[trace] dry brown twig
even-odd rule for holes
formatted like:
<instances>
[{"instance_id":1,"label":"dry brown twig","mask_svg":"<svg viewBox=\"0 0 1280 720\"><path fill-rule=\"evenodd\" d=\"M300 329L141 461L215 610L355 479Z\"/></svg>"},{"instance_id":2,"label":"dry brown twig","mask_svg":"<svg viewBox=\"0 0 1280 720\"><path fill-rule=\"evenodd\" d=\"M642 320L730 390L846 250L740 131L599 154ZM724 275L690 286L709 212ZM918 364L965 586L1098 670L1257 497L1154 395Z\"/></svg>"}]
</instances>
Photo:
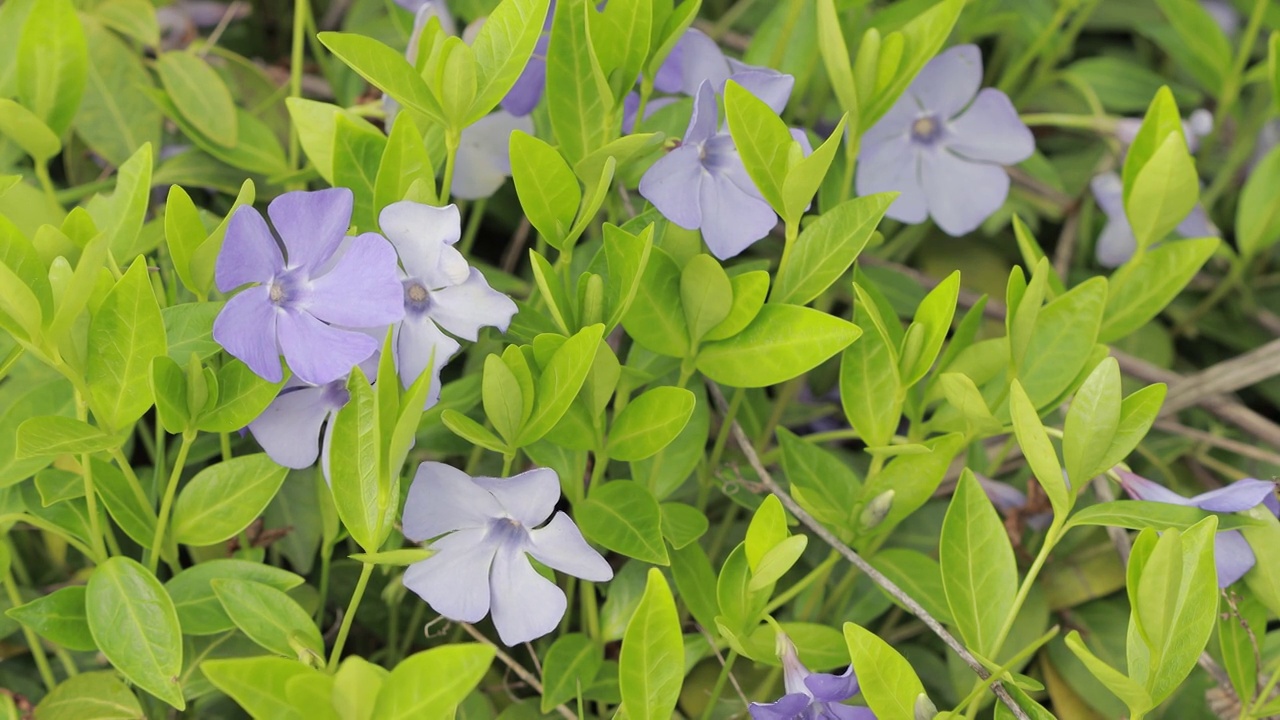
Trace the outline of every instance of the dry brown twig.
<instances>
[{"instance_id":1,"label":"dry brown twig","mask_svg":"<svg viewBox=\"0 0 1280 720\"><path fill-rule=\"evenodd\" d=\"M949 647L983 680L990 678L992 674L952 635L912 597L873 567L855 551L843 543L832 533L796 503L794 499L779 486L765 467L738 422L733 419L730 430L737 445L766 488L780 500L786 509L811 531L902 604ZM1012 698L999 680L991 682L991 690L1010 710L1018 720L1030 720L1026 713ZM716 384L708 382L708 387L722 416L726 415L728 405L722 393Z\"/></svg>"},{"instance_id":2,"label":"dry brown twig","mask_svg":"<svg viewBox=\"0 0 1280 720\"><path fill-rule=\"evenodd\" d=\"M541 695L544 691L543 687L537 678L512 657L468 623L459 623L462 628L474 639L484 644L489 645L494 648L496 657L535 691ZM567 720L578 720L577 715L565 705L561 704L556 706L556 711Z\"/></svg>"}]
</instances>

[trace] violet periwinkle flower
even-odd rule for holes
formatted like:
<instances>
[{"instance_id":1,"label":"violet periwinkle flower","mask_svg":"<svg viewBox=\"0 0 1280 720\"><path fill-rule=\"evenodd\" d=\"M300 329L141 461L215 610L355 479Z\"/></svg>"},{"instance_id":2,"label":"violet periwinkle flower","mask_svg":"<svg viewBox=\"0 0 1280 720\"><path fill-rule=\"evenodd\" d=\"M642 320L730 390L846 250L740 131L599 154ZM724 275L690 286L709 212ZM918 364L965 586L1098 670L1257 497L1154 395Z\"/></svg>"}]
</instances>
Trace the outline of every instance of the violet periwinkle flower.
<instances>
[{"instance_id":1,"label":"violet periwinkle flower","mask_svg":"<svg viewBox=\"0 0 1280 720\"><path fill-rule=\"evenodd\" d=\"M281 353L296 377L310 385L324 385L340 378L376 351L380 342L357 328L383 328L402 319L404 311L394 248L381 236L370 232L346 240L345 234L350 224L353 196L345 187L317 191L284 193L269 204L267 212L281 240L275 238L261 214L250 206L241 206L231 217L215 268L216 287L224 293L246 285L252 285L230 298L213 324L213 339L264 379L275 382L282 378Z\"/></svg>"},{"instance_id":2,"label":"violet periwinkle flower","mask_svg":"<svg viewBox=\"0 0 1280 720\"><path fill-rule=\"evenodd\" d=\"M799 659L795 646L785 633L777 632L777 653L783 667L785 695L773 703L750 703L749 712L753 720L875 720L876 716L869 708L841 704L858 693L859 684L851 666L841 675L811 672Z\"/></svg>"},{"instance_id":3,"label":"violet periwinkle flower","mask_svg":"<svg viewBox=\"0 0 1280 720\"><path fill-rule=\"evenodd\" d=\"M1107 221L1098 239L1095 250L1096 260L1104 267L1117 267L1130 259L1136 250L1137 243L1124 209L1122 180L1117 173L1110 172L1095 176L1090 183L1090 188L1099 207L1107 217ZM1183 237L1200 237L1219 236L1220 232L1209 219L1202 206L1198 202L1174 230Z\"/></svg>"},{"instance_id":4,"label":"violet periwinkle flower","mask_svg":"<svg viewBox=\"0 0 1280 720\"><path fill-rule=\"evenodd\" d=\"M437 462L421 463L407 495L403 520L404 535L417 542L432 540L429 547L435 554L407 568L402 582L442 615L456 621L475 623L490 613L501 640L509 646L537 638L555 630L568 605L563 590L534 570L527 555L551 568L595 583L612 579L612 569L602 556L588 545L572 520L562 512L552 514L561 493L556 472L541 467L509 478L471 477L459 470Z\"/></svg>"},{"instance_id":5,"label":"violet periwinkle flower","mask_svg":"<svg viewBox=\"0 0 1280 720\"><path fill-rule=\"evenodd\" d=\"M1274 482L1248 478L1240 480L1230 485L1187 498L1131 472L1117 468L1122 486L1129 495L1135 499L1195 507L1206 511L1228 513L1243 511L1264 504L1274 513L1280 510L1275 494L1276 486ZM1215 537L1215 556L1219 587L1225 588L1240 579L1256 562L1255 554L1241 532L1235 530L1219 531Z\"/></svg>"},{"instance_id":6,"label":"violet periwinkle flower","mask_svg":"<svg viewBox=\"0 0 1280 720\"><path fill-rule=\"evenodd\" d=\"M1028 497L1023 491L1007 483L992 480L984 476L975 474L982 488L995 507L1006 516L1025 509L1028 503ZM1053 514L1050 510L1025 516L1025 524L1033 530L1043 530L1048 527L1052 520Z\"/></svg>"},{"instance_id":7,"label":"violet periwinkle flower","mask_svg":"<svg viewBox=\"0 0 1280 720\"><path fill-rule=\"evenodd\" d=\"M708 247L717 258L723 260L737 255L770 232L777 222L777 216L761 195L748 174L728 131L718 129L718 111L711 83L707 81L698 89L690 122L680 145L658 160L644 173L638 191L670 221L688 230L700 229Z\"/></svg>"},{"instance_id":8,"label":"violet periwinkle flower","mask_svg":"<svg viewBox=\"0 0 1280 720\"><path fill-rule=\"evenodd\" d=\"M459 211L455 205L439 208L409 201L400 201L385 207L379 217L380 226L395 248L403 268L398 286L404 318L394 329L393 343L396 355L398 373L404 386L408 387L430 366L432 370L432 385L427 404L433 404L439 393L439 372L461 345L441 329L470 341L477 341L480 328L490 326L505 332L518 308L509 297L491 288L479 270L470 267L466 259L452 246L459 240L461 232Z\"/></svg>"},{"instance_id":9,"label":"violet periwinkle flower","mask_svg":"<svg viewBox=\"0 0 1280 720\"><path fill-rule=\"evenodd\" d=\"M900 192L886 214L896 220L916 225L930 216L941 229L955 237L971 232L1003 205L1009 191L1010 179L1004 167L1024 161L1034 153L1034 139L1005 93L992 88L980 89L983 61L976 45L960 45L938 55L925 66L893 107L863 136L856 177L858 195L892 191Z\"/></svg>"}]
</instances>

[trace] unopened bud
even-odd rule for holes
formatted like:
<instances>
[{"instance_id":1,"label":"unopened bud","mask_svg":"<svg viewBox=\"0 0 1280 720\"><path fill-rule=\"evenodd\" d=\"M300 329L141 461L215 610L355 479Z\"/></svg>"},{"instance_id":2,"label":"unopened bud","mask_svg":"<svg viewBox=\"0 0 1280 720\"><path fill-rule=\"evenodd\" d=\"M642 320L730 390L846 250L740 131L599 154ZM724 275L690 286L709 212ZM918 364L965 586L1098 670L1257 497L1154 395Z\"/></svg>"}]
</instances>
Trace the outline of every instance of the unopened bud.
<instances>
[{"instance_id":1,"label":"unopened bud","mask_svg":"<svg viewBox=\"0 0 1280 720\"><path fill-rule=\"evenodd\" d=\"M891 509L895 495L895 491L891 489L883 492L871 500L862 511L859 520L860 525L863 530L872 530L881 524Z\"/></svg>"},{"instance_id":2,"label":"unopened bud","mask_svg":"<svg viewBox=\"0 0 1280 720\"><path fill-rule=\"evenodd\" d=\"M926 694L922 692L918 695L914 705L914 720L931 720L937 716L938 712L934 703L930 700Z\"/></svg>"}]
</instances>

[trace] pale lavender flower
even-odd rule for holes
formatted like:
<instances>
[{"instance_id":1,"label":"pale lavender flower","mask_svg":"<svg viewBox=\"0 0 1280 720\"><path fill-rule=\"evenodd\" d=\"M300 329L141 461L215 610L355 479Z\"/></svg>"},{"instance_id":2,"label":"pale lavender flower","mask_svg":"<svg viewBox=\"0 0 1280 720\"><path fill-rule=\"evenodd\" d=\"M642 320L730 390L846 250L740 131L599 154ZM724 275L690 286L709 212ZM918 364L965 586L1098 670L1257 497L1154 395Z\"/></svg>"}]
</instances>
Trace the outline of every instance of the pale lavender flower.
<instances>
[{"instance_id":1,"label":"pale lavender flower","mask_svg":"<svg viewBox=\"0 0 1280 720\"><path fill-rule=\"evenodd\" d=\"M947 233L957 237L973 230L1004 204L1009 189L1010 179L1004 167L1024 161L1034 153L1034 138L1005 94L993 88L980 89L983 62L978 47L963 44L939 54L924 67L894 106L864 135L857 170L856 184L858 195L895 191L900 193L886 214L894 219L915 225L930 217Z\"/></svg>"},{"instance_id":2,"label":"pale lavender flower","mask_svg":"<svg viewBox=\"0 0 1280 720\"><path fill-rule=\"evenodd\" d=\"M402 292L397 275L395 251L383 237L370 232L347 240L345 234L350 224L353 196L347 188L285 193L269 203L268 213L286 253L256 208L241 206L231 217L215 268L216 287L224 293L245 285L252 285L231 298L213 323L213 338L262 378L275 382L282 378L281 353L297 378L311 385L323 385L342 377L377 350L379 341L353 328L383 328L403 318Z\"/></svg>"},{"instance_id":3,"label":"pale lavender flower","mask_svg":"<svg viewBox=\"0 0 1280 720\"><path fill-rule=\"evenodd\" d=\"M538 638L554 630L566 611L565 592L534 570L527 555L550 568L596 583L612 579L612 569L602 556L588 545L569 515L553 511L561 493L556 472L541 467L509 478L471 477L459 470L437 462L421 463L408 493L403 519L403 535L416 542L432 541L429 547L435 554L407 568L402 582L442 615L457 621L475 623L490 613L501 640L508 646Z\"/></svg>"},{"instance_id":4,"label":"pale lavender flower","mask_svg":"<svg viewBox=\"0 0 1280 720\"><path fill-rule=\"evenodd\" d=\"M488 197L497 191L511 174L509 150L509 137L517 129L529 134L535 133L532 118L527 116L519 117L503 110L498 110L462 130L455 165L455 171L451 186L451 194L457 198L470 200Z\"/></svg>"},{"instance_id":5,"label":"pale lavender flower","mask_svg":"<svg viewBox=\"0 0 1280 720\"><path fill-rule=\"evenodd\" d=\"M502 108L511 115L521 117L529 115L541 100L546 84L546 62L550 36L549 32L555 8L553 3L545 21L544 32L540 37L527 64L521 74L501 102Z\"/></svg>"},{"instance_id":6,"label":"pale lavender flower","mask_svg":"<svg viewBox=\"0 0 1280 720\"><path fill-rule=\"evenodd\" d=\"M777 222L777 216L761 195L748 174L728 131L717 129L718 111L712 85L708 80L699 88L690 122L680 145L654 163L644 174L639 185L639 192L669 220L688 230L700 229L708 247L716 257L723 260L737 255L770 232Z\"/></svg>"},{"instance_id":7,"label":"pale lavender flower","mask_svg":"<svg viewBox=\"0 0 1280 720\"><path fill-rule=\"evenodd\" d=\"M1201 108L1192 112L1182 123L1184 135L1189 152L1194 153L1198 150L1201 138L1211 133L1213 128L1213 115L1207 110ZM1121 118L1116 123L1114 134L1126 147L1130 146L1141 129L1143 118Z\"/></svg>"},{"instance_id":8,"label":"pale lavender flower","mask_svg":"<svg viewBox=\"0 0 1280 720\"><path fill-rule=\"evenodd\" d=\"M1117 468L1123 489L1134 499L1195 507L1205 511L1227 513L1244 511L1263 504L1274 513L1280 510L1275 494L1275 483L1251 478L1243 479L1224 487L1187 498L1131 472ZM1236 530L1219 531L1215 537L1215 557L1219 586L1225 588L1240 579L1257 562L1254 553L1242 533Z\"/></svg>"},{"instance_id":9,"label":"pale lavender flower","mask_svg":"<svg viewBox=\"0 0 1280 720\"><path fill-rule=\"evenodd\" d=\"M1123 206L1123 190L1122 181L1118 173L1110 172L1095 176L1090 183L1090 188L1099 207L1108 218L1096 244L1095 253L1097 261L1104 267L1117 267L1130 259L1135 251L1137 244ZM1220 231L1209 219L1202 206L1198 202L1174 230L1184 237L1203 237L1220 236Z\"/></svg>"},{"instance_id":10,"label":"pale lavender flower","mask_svg":"<svg viewBox=\"0 0 1280 720\"><path fill-rule=\"evenodd\" d=\"M408 201L388 205L380 214L380 226L394 245L402 266L400 287L403 319L393 330L393 343L400 380L407 389L430 365L432 372L432 387L427 401L430 405L439 396L439 372L461 345L441 329L474 343L481 327L492 326L505 331L517 309L515 303L504 294L492 289L479 270L469 266L467 260L452 246L461 238L460 217L456 205L439 208Z\"/></svg>"},{"instance_id":11,"label":"pale lavender flower","mask_svg":"<svg viewBox=\"0 0 1280 720\"><path fill-rule=\"evenodd\" d=\"M777 654L782 663L785 694L774 703L751 703L748 709L753 720L875 720L876 716L869 708L841 704L858 693L859 684L851 666L841 675L811 672L799 659L795 646L785 633L777 632Z\"/></svg>"}]
</instances>

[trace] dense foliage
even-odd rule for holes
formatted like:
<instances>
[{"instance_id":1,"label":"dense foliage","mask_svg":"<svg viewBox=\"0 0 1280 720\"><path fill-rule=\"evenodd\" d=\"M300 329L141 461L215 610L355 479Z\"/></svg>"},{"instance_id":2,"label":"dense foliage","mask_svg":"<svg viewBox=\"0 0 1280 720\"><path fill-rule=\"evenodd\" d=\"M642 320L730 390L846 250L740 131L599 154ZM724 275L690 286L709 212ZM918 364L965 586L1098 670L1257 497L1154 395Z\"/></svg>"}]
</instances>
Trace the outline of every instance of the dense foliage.
<instances>
[{"instance_id":1,"label":"dense foliage","mask_svg":"<svg viewBox=\"0 0 1280 720\"><path fill-rule=\"evenodd\" d=\"M3 0L0 5L0 718L563 718L831 720L962 718L1265 718L1280 714L1280 560L1280 508L1272 475L1280 468L1280 289L1273 266L1280 229L1280 6L1268 0L296 0Z\"/></svg>"}]
</instances>

